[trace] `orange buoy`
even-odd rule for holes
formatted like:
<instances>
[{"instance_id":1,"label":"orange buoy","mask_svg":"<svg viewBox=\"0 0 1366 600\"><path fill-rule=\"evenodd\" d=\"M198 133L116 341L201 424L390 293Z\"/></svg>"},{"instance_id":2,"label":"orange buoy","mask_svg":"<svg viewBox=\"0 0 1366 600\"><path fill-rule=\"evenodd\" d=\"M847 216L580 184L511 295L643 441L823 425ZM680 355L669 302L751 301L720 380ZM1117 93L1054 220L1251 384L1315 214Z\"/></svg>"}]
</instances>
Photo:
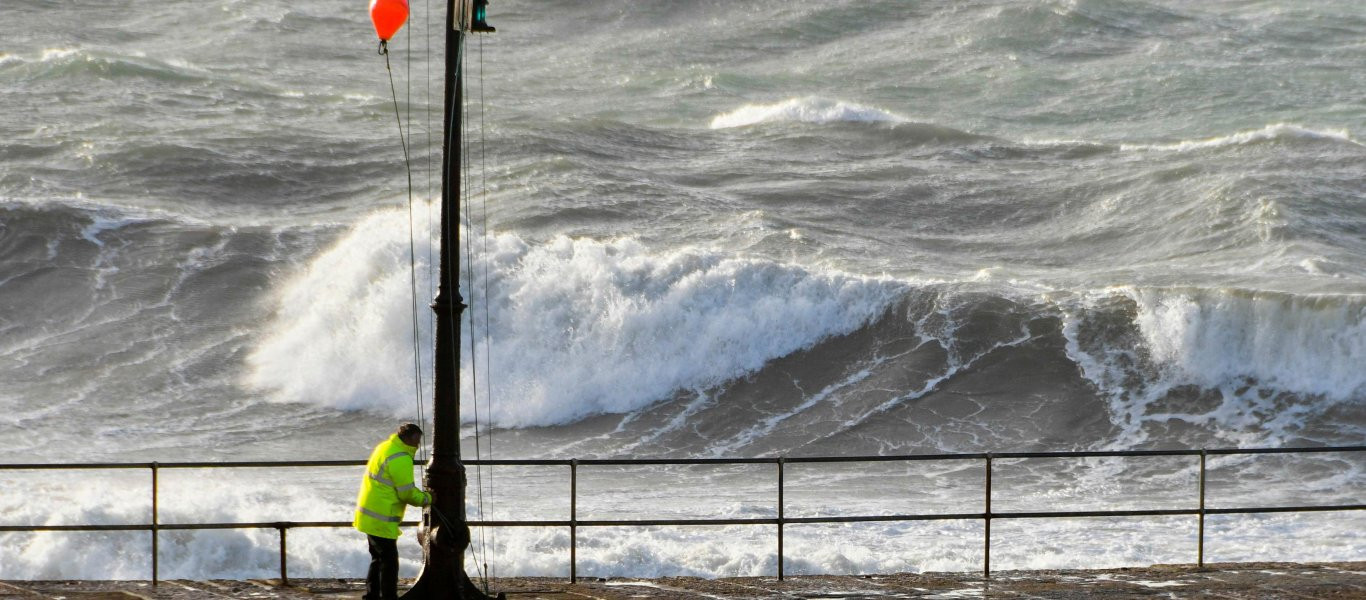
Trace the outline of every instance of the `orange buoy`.
<instances>
[{"instance_id":1,"label":"orange buoy","mask_svg":"<svg viewBox=\"0 0 1366 600\"><path fill-rule=\"evenodd\" d=\"M384 41L389 41L405 23L409 15L409 5L408 0L370 0L370 15L378 37Z\"/></svg>"}]
</instances>

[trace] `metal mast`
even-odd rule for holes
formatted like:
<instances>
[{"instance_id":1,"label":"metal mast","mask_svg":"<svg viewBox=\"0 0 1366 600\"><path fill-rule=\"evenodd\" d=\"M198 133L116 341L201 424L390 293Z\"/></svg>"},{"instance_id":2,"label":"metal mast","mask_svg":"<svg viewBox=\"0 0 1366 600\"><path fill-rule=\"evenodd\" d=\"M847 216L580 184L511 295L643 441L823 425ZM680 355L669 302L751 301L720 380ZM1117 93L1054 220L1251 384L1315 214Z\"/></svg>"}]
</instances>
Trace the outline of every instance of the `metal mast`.
<instances>
[{"instance_id":1,"label":"metal mast","mask_svg":"<svg viewBox=\"0 0 1366 600\"><path fill-rule=\"evenodd\" d=\"M463 87L462 64L465 34L495 31L484 22L486 0L448 0L446 24L444 120L439 288L432 307L435 312L435 351L432 453L423 485L434 495L433 505L423 511L423 524L427 532L424 542L424 566L415 584L402 598L409 600L446 599L482 599L487 597L470 580L464 569L464 556L471 539L465 512L466 480L460 449L460 385L459 381L461 316L466 306L459 292L459 212L461 172Z\"/></svg>"}]
</instances>

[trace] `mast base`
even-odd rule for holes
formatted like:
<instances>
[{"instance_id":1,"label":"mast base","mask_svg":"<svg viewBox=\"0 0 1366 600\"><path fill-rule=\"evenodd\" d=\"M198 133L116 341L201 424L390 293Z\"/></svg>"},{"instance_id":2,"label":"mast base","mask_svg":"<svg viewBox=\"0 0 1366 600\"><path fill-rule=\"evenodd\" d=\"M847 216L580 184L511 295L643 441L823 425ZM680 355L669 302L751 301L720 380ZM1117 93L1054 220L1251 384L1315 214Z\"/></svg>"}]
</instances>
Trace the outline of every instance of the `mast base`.
<instances>
[{"instance_id":1,"label":"mast base","mask_svg":"<svg viewBox=\"0 0 1366 600\"><path fill-rule=\"evenodd\" d=\"M446 600L450 599L469 600L506 600L506 594L501 592L494 596L487 595L462 572L458 573L455 577L439 577L434 574L429 575L425 567L412 588L400 596L400 600Z\"/></svg>"},{"instance_id":2,"label":"mast base","mask_svg":"<svg viewBox=\"0 0 1366 600\"><path fill-rule=\"evenodd\" d=\"M401 596L401 600L494 600L471 581L464 569L464 554L472 541L469 527L464 518L463 503L466 480L464 467L457 461L444 461L434 458L426 473L426 486L433 493L434 503L423 510L425 534L420 536L424 549L424 566L412 588ZM497 598L504 600L504 594L498 594Z\"/></svg>"}]
</instances>

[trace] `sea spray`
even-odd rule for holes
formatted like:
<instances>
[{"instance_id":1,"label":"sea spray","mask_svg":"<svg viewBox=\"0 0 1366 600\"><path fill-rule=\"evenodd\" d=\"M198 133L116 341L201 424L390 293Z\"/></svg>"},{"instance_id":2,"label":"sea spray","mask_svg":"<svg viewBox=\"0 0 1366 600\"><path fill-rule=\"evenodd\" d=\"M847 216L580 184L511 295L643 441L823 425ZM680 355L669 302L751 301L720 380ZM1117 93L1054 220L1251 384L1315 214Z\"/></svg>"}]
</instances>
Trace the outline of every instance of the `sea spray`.
<instances>
[{"instance_id":1,"label":"sea spray","mask_svg":"<svg viewBox=\"0 0 1366 600\"><path fill-rule=\"evenodd\" d=\"M494 373L482 375L493 392L492 423L507 427L565 424L603 413L628 413L659 401L679 390L711 388L761 368L766 362L860 327L886 310L903 286L890 280L819 271L767 261L731 258L720 252L685 249L656 254L629 237L606 242L560 237L535 246L511 234L492 235L492 251L471 265L476 291L461 290L468 303L489 302L491 310L466 310L461 342L474 351L461 355L467 398L476 398L471 370L497 365ZM301 273L282 291L271 335L252 352L250 383L278 400L405 415L414 390L406 213L382 210L363 221ZM418 249L419 290L427 290L426 246ZM420 315L423 353L430 334L425 315ZM473 419L474 403L465 403L465 419Z\"/></svg>"},{"instance_id":2,"label":"sea spray","mask_svg":"<svg viewBox=\"0 0 1366 600\"><path fill-rule=\"evenodd\" d=\"M246 382L249 386L274 392L266 397L279 402L310 402L347 410L370 409L405 417L413 413L411 402L415 393L414 352L430 353L430 327L415 345L411 319L425 295L414 297L408 240L407 211L379 211L357 223L350 232L282 287L277 297L277 307L267 337L252 350ZM423 246L416 269L425 275L428 247ZM428 289L426 276L421 291Z\"/></svg>"},{"instance_id":3,"label":"sea spray","mask_svg":"<svg viewBox=\"0 0 1366 600\"><path fill-rule=\"evenodd\" d=\"M1286 439L1300 432L1309 416L1358 400L1366 393L1366 376L1359 367L1366 358L1366 298L1340 295L1298 295L1229 289L1123 287L1093 292L1076 301L1062 302L1069 353L1089 380L1112 399L1111 410L1126 432L1124 445L1147 441L1146 425L1175 419L1204 424L1220 437L1240 444L1262 444ZM1214 394L1204 401L1170 402L1171 395Z\"/></svg>"},{"instance_id":4,"label":"sea spray","mask_svg":"<svg viewBox=\"0 0 1366 600\"><path fill-rule=\"evenodd\" d=\"M359 473L355 468L273 470L271 480L255 479L250 470L163 469L160 474L158 520L160 524L209 523L251 523L285 521L350 521ZM53 525L143 525L151 522L151 482L144 471L91 472L79 481L52 477L52 471L6 475L0 480L7 488L22 487L32 493L0 497L0 508L8 515L6 523ZM7 569L21 569L33 579L150 579L152 563L149 535L144 531L0 533L0 564ZM158 574L161 579L218 577L243 579L279 576L279 533L271 529L162 530L158 535L159 555ZM288 542L290 576L303 577L363 573L368 559L363 535L345 528L291 529ZM421 557L415 543L402 546L404 575L414 576Z\"/></svg>"}]
</instances>

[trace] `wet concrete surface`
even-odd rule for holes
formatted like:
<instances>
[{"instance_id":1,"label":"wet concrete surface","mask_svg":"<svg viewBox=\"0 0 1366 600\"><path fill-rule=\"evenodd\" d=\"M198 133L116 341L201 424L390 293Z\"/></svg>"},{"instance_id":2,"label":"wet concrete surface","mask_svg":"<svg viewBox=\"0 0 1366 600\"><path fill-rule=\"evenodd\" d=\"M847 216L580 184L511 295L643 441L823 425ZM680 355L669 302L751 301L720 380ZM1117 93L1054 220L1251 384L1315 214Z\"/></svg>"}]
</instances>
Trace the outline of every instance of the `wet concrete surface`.
<instances>
[{"instance_id":1,"label":"wet concrete surface","mask_svg":"<svg viewBox=\"0 0 1366 600\"><path fill-rule=\"evenodd\" d=\"M1251 563L1194 565L1155 565L1150 567L1096 570L1000 571L987 580L974 573L927 573L850 576L796 576L780 581L772 577L704 579L692 577L584 579L573 585L563 578L499 578L489 582L490 591L507 593L508 600L554 599L559 600L634 600L791 598L796 599L979 598L1111 599L1116 598L1303 599L1366 599L1366 561L1330 563ZM154 587L146 581L0 581L0 600L133 600L244 599L248 600L357 599L363 594L364 582L356 579L291 579L288 586L277 580L164 580Z\"/></svg>"}]
</instances>

